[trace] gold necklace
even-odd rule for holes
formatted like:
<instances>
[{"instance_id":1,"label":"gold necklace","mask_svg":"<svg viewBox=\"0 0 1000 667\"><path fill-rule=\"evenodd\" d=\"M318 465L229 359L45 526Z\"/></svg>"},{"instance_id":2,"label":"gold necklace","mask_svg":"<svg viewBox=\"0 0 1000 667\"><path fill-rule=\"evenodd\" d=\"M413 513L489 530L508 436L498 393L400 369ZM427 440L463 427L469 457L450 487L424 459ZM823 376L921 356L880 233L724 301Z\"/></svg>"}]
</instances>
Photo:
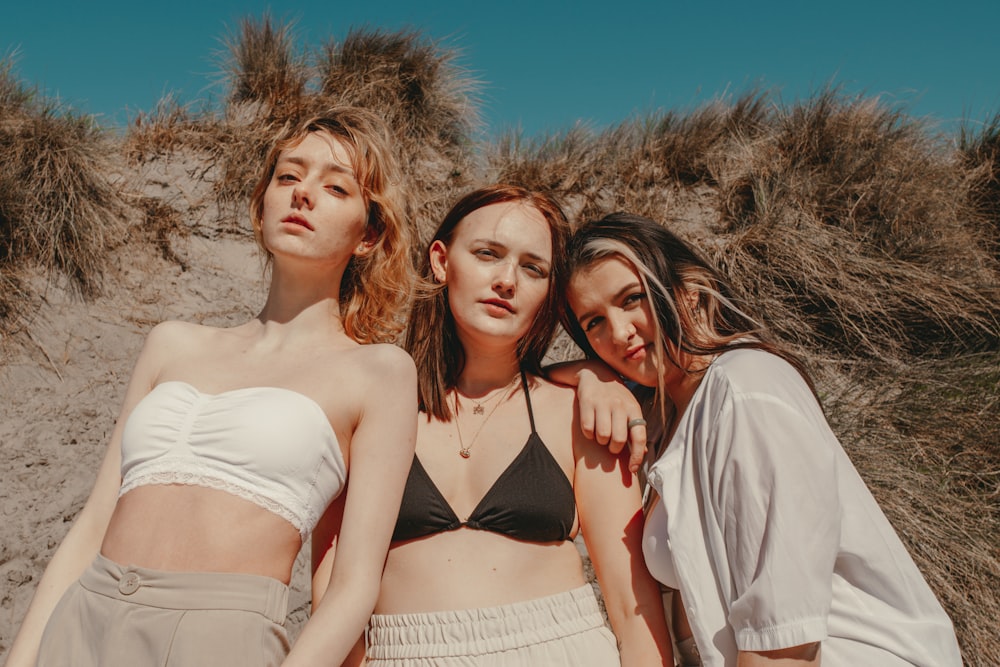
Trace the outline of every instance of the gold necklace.
<instances>
[{"instance_id":1,"label":"gold necklace","mask_svg":"<svg viewBox=\"0 0 1000 667\"><path fill-rule=\"evenodd\" d=\"M484 404L492 400L495 397L491 397L484 400L469 399L474 403L472 413L477 416L485 414ZM510 386L516 381L517 377L516 375L509 384L500 390L496 390L495 398L504 395L505 390L509 390ZM456 405L457 403L457 395L458 391L456 386Z\"/></svg>"},{"instance_id":2,"label":"gold necklace","mask_svg":"<svg viewBox=\"0 0 1000 667\"><path fill-rule=\"evenodd\" d=\"M467 459L471 457L471 448L475 443L486 424L498 408L505 401L502 399L498 401L489 412L475 432L468 446L464 444L459 422L459 411L458 390L456 385L454 390L455 402L455 423L460 445L459 453L462 458ZM517 376L507 385L505 394L509 397L512 393L511 386L515 383ZM474 407L473 412L476 413Z\"/></svg>"}]
</instances>

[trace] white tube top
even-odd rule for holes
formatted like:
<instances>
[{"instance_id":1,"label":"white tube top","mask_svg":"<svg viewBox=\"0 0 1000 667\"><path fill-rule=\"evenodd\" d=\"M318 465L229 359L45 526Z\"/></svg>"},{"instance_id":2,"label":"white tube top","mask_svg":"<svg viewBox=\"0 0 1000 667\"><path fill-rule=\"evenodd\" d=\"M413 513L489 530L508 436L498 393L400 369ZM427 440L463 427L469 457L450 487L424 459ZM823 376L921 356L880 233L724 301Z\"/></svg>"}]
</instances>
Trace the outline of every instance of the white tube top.
<instances>
[{"instance_id":1,"label":"white tube top","mask_svg":"<svg viewBox=\"0 0 1000 667\"><path fill-rule=\"evenodd\" d=\"M125 424L122 440L122 484L119 497L140 486L158 484L187 484L222 490L255 503L283 518L297 528L305 541L330 502L343 490L347 473L338 440L323 409L313 399L292 390L273 387L247 387L209 395L182 381L169 381L159 384L137 404Z\"/></svg>"}]
</instances>

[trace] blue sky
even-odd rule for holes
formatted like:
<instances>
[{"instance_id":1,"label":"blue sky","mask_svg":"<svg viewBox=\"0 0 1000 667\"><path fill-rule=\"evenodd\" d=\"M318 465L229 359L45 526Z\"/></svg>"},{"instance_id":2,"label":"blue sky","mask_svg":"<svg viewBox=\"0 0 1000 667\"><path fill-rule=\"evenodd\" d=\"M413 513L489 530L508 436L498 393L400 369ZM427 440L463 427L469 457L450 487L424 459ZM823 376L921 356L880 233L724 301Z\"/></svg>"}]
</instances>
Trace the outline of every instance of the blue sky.
<instances>
[{"instance_id":1,"label":"blue sky","mask_svg":"<svg viewBox=\"0 0 1000 667\"><path fill-rule=\"evenodd\" d=\"M270 12L277 19L294 19L304 48L343 37L352 27L415 28L444 47L460 51L458 62L482 81L482 113L489 134L519 127L528 137L566 129L579 121L598 129L656 109L688 110L722 95L737 95L755 86L772 90L783 103L801 100L832 81L848 92L879 97L952 132L963 118L982 122L1000 111L1000 0L956 0L946 3L923 0L755 1L605 1L403 2L398 0L269 2L221 0L176 0L172 2L15 2L5 0L0 16L0 55L16 54L15 75L81 112L96 114L104 126L120 125L170 92L185 102L224 98L219 61L223 37L234 32L241 18Z\"/></svg>"}]
</instances>

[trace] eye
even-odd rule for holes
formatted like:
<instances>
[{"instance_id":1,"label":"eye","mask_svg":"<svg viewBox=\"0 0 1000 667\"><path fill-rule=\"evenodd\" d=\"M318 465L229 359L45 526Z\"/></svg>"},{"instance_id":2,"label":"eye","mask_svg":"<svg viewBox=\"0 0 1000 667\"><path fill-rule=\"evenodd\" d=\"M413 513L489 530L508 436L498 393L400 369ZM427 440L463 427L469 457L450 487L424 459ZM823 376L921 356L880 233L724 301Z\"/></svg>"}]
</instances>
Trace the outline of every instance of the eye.
<instances>
[{"instance_id":1,"label":"eye","mask_svg":"<svg viewBox=\"0 0 1000 667\"><path fill-rule=\"evenodd\" d=\"M540 278L546 278L548 274L540 265L529 263L522 266L524 269L529 272Z\"/></svg>"},{"instance_id":2,"label":"eye","mask_svg":"<svg viewBox=\"0 0 1000 667\"><path fill-rule=\"evenodd\" d=\"M598 316L590 319L586 322L581 325L581 327L585 333L589 334L592 331L600 324L603 322L603 317Z\"/></svg>"},{"instance_id":3,"label":"eye","mask_svg":"<svg viewBox=\"0 0 1000 667\"><path fill-rule=\"evenodd\" d=\"M475 255L483 259L496 258L499 256L497 252L490 248L480 248L473 251Z\"/></svg>"},{"instance_id":4,"label":"eye","mask_svg":"<svg viewBox=\"0 0 1000 667\"><path fill-rule=\"evenodd\" d=\"M347 190L343 187L339 185L335 184L331 184L326 186L328 190L338 195L346 195L348 194Z\"/></svg>"},{"instance_id":5,"label":"eye","mask_svg":"<svg viewBox=\"0 0 1000 667\"><path fill-rule=\"evenodd\" d=\"M636 292L626 296L623 301L623 308L636 307L641 301L645 300L646 296L645 292Z\"/></svg>"},{"instance_id":6,"label":"eye","mask_svg":"<svg viewBox=\"0 0 1000 667\"><path fill-rule=\"evenodd\" d=\"M284 173L276 175L275 179L278 183L283 184L287 184L296 182L298 180L296 176L292 174L288 173Z\"/></svg>"}]
</instances>

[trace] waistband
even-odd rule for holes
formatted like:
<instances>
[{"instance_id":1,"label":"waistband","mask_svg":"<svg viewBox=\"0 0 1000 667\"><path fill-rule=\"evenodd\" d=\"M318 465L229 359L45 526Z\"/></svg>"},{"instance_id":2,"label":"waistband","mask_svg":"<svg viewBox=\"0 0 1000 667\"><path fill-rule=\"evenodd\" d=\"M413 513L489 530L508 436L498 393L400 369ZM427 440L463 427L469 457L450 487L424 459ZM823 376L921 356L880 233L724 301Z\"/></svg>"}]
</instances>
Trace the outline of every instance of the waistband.
<instances>
[{"instance_id":1,"label":"waistband","mask_svg":"<svg viewBox=\"0 0 1000 667\"><path fill-rule=\"evenodd\" d=\"M284 624L287 614L288 586L273 578L254 574L202 572L171 572L129 565L123 566L98 553L92 565L82 573L79 582L83 588L100 595L151 607L182 610L238 610L259 613L277 624Z\"/></svg>"},{"instance_id":2,"label":"waistband","mask_svg":"<svg viewBox=\"0 0 1000 667\"><path fill-rule=\"evenodd\" d=\"M501 606L433 612L383 615L373 614L365 631L366 655L373 659L428 658L480 654L509 650L563 638L605 626L605 621L592 587L588 584L572 590L541 598Z\"/></svg>"}]
</instances>

